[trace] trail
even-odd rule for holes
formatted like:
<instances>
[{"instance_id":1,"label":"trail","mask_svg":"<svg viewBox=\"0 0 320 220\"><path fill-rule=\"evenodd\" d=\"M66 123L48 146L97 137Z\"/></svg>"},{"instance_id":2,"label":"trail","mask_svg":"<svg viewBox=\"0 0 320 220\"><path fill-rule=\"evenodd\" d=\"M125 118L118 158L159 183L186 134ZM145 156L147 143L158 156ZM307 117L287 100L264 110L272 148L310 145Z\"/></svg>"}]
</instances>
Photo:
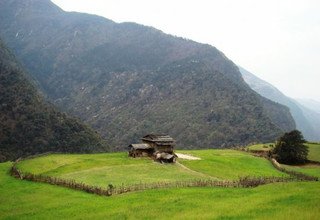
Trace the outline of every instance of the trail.
<instances>
[{"instance_id":1,"label":"trail","mask_svg":"<svg viewBox=\"0 0 320 220\"><path fill-rule=\"evenodd\" d=\"M185 154L180 153L176 153L176 154L178 157L179 158L189 160L201 160L201 158Z\"/></svg>"},{"instance_id":2,"label":"trail","mask_svg":"<svg viewBox=\"0 0 320 220\"><path fill-rule=\"evenodd\" d=\"M219 178L211 176L207 174L196 171L189 168L182 164L177 161L176 164L177 165L181 167L183 169L192 173L200 176L207 177L212 178L210 179L220 180Z\"/></svg>"}]
</instances>

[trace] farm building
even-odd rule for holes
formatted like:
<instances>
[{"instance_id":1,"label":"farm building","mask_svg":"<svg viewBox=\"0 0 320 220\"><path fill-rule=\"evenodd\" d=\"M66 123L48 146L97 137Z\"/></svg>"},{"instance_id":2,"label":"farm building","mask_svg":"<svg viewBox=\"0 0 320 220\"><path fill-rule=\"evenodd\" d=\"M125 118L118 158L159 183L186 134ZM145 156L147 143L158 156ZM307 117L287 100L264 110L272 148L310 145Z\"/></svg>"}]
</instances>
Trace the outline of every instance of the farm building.
<instances>
[{"instance_id":1,"label":"farm building","mask_svg":"<svg viewBox=\"0 0 320 220\"><path fill-rule=\"evenodd\" d=\"M167 162L171 163L176 161L177 156L175 155L173 150L175 143L174 139L167 135L160 135L151 134L144 136L141 140L145 143L139 144L133 144L129 145L129 156L134 157L151 157L160 162Z\"/></svg>"},{"instance_id":2,"label":"farm building","mask_svg":"<svg viewBox=\"0 0 320 220\"><path fill-rule=\"evenodd\" d=\"M129 156L134 157L145 157L149 156L149 157L153 156L154 150L154 148L147 144L132 144L130 145L129 146Z\"/></svg>"},{"instance_id":3,"label":"farm building","mask_svg":"<svg viewBox=\"0 0 320 220\"><path fill-rule=\"evenodd\" d=\"M151 134L144 136L142 139L143 142L150 145L151 146L155 149L155 152L158 151L160 152L173 153L173 150L175 143L174 139L167 135L160 135Z\"/></svg>"}]
</instances>

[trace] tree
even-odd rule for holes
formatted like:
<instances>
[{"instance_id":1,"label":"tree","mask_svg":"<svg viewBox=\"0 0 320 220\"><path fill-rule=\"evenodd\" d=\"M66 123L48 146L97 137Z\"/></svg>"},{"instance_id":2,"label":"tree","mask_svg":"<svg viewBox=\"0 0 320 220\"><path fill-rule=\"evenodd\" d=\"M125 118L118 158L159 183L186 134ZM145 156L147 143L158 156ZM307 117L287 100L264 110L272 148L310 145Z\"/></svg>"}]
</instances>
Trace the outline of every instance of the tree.
<instances>
[{"instance_id":1,"label":"tree","mask_svg":"<svg viewBox=\"0 0 320 220\"><path fill-rule=\"evenodd\" d=\"M281 163L290 164L299 164L304 163L307 161L308 151L308 147L303 144L307 141L305 141L303 136L300 131L297 130L293 130L293 131L286 133L281 137L279 138L273 151L273 153L278 161Z\"/></svg>"}]
</instances>

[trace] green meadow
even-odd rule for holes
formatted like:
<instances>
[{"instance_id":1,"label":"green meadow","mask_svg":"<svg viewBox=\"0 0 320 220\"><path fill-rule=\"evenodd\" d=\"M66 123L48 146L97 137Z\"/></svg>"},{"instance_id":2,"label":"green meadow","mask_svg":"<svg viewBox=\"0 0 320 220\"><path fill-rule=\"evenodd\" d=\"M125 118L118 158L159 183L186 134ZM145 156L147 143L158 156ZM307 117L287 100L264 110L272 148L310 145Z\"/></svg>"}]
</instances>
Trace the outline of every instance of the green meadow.
<instances>
[{"instance_id":1,"label":"green meadow","mask_svg":"<svg viewBox=\"0 0 320 220\"><path fill-rule=\"evenodd\" d=\"M195 151L181 151L182 153L194 155L201 158L201 160L179 160L179 164L161 164L146 158L131 158L125 153L100 154L84 155L62 155L56 154L45 156L23 161L19 163L18 168L25 172L59 177L67 179L73 179L77 181L92 185L105 187L109 184L118 185L126 185L140 183L168 182L183 181L198 179L209 179L234 180L244 176L260 176L269 177L274 176L278 177L287 175L274 169L267 159L255 157L247 153L233 150L197 150Z\"/></svg>"},{"instance_id":2,"label":"green meadow","mask_svg":"<svg viewBox=\"0 0 320 220\"><path fill-rule=\"evenodd\" d=\"M99 196L51 185L19 180L9 176L7 172L11 164L4 163L0 165L0 219L142 219L166 219L170 218L175 219L269 219L319 219L320 186L319 182L303 182L270 184L249 189L239 188L186 188L172 189L150 190L108 197Z\"/></svg>"},{"instance_id":3,"label":"green meadow","mask_svg":"<svg viewBox=\"0 0 320 220\"><path fill-rule=\"evenodd\" d=\"M308 159L312 161L316 161L320 162L320 143L309 143L305 144L307 145L309 150Z\"/></svg>"},{"instance_id":4,"label":"green meadow","mask_svg":"<svg viewBox=\"0 0 320 220\"><path fill-rule=\"evenodd\" d=\"M176 164L161 164L147 158L134 158L128 157L127 153L123 152L123 153L80 155L65 155L55 154L23 161L19 163L18 168L25 172L29 172L31 173L59 177L67 179L71 179L91 185L106 187L110 184L117 186L122 185L126 185L142 183L147 183L168 182L185 181L197 179L216 179L216 178L192 171Z\"/></svg>"},{"instance_id":5,"label":"green meadow","mask_svg":"<svg viewBox=\"0 0 320 220\"><path fill-rule=\"evenodd\" d=\"M0 164L0 219L169 219L308 219L320 219L320 182L300 182L278 183L264 185L254 188L229 188L207 187L171 188L133 192L109 197L95 195L62 187L16 179L10 176L8 172L12 164L8 162ZM144 182L149 183L153 182L204 179L236 179L241 176L287 176L273 168L268 160L253 156L249 153L231 150L195 150L178 152L200 157L202 160L186 160L180 159L178 164L160 164L145 158L129 158L126 153L94 154L54 154L26 160L19 162L18 167L25 172L68 178L94 185L105 186L110 183L115 184L128 184Z\"/></svg>"},{"instance_id":6,"label":"green meadow","mask_svg":"<svg viewBox=\"0 0 320 220\"><path fill-rule=\"evenodd\" d=\"M191 169L212 176L222 179L234 180L244 176L269 177L273 176L278 177L287 176L287 175L275 169L274 168L269 161L263 158L257 157L245 152L232 150L196 150L192 151L181 151L182 153L189 154L196 156L201 158L201 160L181 160L180 162Z\"/></svg>"},{"instance_id":7,"label":"green meadow","mask_svg":"<svg viewBox=\"0 0 320 220\"><path fill-rule=\"evenodd\" d=\"M274 143L268 143L264 144L256 144L250 145L246 147L248 150L255 151L268 151L272 149L273 149Z\"/></svg>"}]
</instances>

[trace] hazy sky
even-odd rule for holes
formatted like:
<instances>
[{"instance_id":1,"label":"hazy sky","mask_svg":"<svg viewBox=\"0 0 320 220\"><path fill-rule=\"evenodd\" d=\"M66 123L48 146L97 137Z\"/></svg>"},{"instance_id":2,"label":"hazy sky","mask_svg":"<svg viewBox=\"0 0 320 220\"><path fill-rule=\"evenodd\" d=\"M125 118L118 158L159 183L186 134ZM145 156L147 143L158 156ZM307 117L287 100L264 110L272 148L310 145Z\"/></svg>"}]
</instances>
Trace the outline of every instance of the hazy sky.
<instances>
[{"instance_id":1,"label":"hazy sky","mask_svg":"<svg viewBox=\"0 0 320 220\"><path fill-rule=\"evenodd\" d=\"M216 47L234 62L274 85L288 96L300 98L311 98L320 102L320 0L185 0L108 0L52 0L65 11L77 11L97 14L118 22L130 21L154 27L167 33L191 39L203 43L207 43Z\"/></svg>"}]
</instances>

